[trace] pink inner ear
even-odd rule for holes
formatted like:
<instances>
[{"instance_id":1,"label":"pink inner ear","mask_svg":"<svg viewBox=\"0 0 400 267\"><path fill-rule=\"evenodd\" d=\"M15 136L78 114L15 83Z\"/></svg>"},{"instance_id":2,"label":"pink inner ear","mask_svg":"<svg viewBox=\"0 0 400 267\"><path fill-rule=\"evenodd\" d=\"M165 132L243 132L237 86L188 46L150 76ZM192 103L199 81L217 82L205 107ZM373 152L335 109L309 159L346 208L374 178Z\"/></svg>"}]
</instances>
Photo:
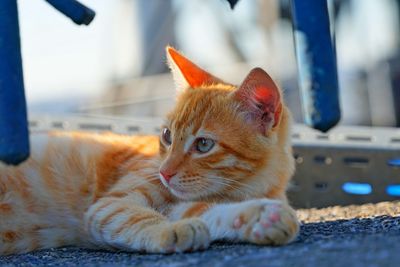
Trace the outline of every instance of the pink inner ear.
<instances>
[{"instance_id":1,"label":"pink inner ear","mask_svg":"<svg viewBox=\"0 0 400 267\"><path fill-rule=\"evenodd\" d=\"M279 122L282 107L279 90L276 85L268 74L260 68L254 68L249 74L236 92L236 96L244 105L244 106L258 125L256 125L261 127L264 131L266 127L275 127ZM271 126L270 124L273 119L273 123Z\"/></svg>"},{"instance_id":2,"label":"pink inner ear","mask_svg":"<svg viewBox=\"0 0 400 267\"><path fill-rule=\"evenodd\" d=\"M187 82L191 87L199 87L206 84L221 83L221 80L220 80L202 69L171 47L167 47L167 51L171 58L173 62L179 69L183 76Z\"/></svg>"}]
</instances>

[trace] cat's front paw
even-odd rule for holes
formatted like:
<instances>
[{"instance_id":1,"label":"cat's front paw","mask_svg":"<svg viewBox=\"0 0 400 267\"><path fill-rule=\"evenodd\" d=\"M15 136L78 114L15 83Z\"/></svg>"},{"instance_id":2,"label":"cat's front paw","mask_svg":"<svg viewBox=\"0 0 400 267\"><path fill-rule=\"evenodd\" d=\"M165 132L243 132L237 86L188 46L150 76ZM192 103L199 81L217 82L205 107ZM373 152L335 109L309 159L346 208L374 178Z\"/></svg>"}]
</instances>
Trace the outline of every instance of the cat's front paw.
<instances>
[{"instance_id":1,"label":"cat's front paw","mask_svg":"<svg viewBox=\"0 0 400 267\"><path fill-rule=\"evenodd\" d=\"M232 227L238 231L241 238L244 241L262 245L280 245L285 244L293 240L296 236L299 230L299 224L294 210L288 205L280 202L267 200L253 200L235 217L232 223Z\"/></svg>"},{"instance_id":2,"label":"cat's front paw","mask_svg":"<svg viewBox=\"0 0 400 267\"><path fill-rule=\"evenodd\" d=\"M178 222L170 223L161 229L160 233L159 252L164 253L182 252L189 251L193 251L205 249L209 246L210 242L210 236L208 228L202 220L197 218L192 218L176 221Z\"/></svg>"}]
</instances>

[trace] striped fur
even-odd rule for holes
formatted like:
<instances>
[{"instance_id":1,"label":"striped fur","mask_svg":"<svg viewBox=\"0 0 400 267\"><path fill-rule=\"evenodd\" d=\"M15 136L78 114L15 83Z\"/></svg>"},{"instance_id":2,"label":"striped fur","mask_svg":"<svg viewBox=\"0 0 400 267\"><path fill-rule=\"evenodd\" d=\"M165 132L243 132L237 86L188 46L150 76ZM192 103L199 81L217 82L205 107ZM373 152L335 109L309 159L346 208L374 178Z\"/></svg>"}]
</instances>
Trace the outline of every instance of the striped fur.
<instances>
[{"instance_id":1,"label":"striped fur","mask_svg":"<svg viewBox=\"0 0 400 267\"><path fill-rule=\"evenodd\" d=\"M280 98L280 91L257 92L256 97L267 95L265 112L258 119L256 114L262 106L255 97L256 105L246 105L246 97L253 97L246 91L256 82L255 89L259 88L258 79L267 79L261 70L253 70L247 80L239 87L225 83L199 68L172 48L167 47L167 56L180 92L176 106L167 116L163 128L170 129L171 145L162 136L132 136L70 132L35 133L31 135L32 154L29 160L17 167L7 166L0 163L0 255L26 252L38 249L70 245L153 253L166 253L205 249L212 241L219 240L244 241L259 244L285 244L294 239L298 231L298 223L294 211L287 203L285 193L287 184L294 171L294 166L289 139L291 122L290 113ZM198 138L214 139L215 145L203 154L195 150ZM164 175L165 171L172 174L167 180Z\"/></svg>"}]
</instances>

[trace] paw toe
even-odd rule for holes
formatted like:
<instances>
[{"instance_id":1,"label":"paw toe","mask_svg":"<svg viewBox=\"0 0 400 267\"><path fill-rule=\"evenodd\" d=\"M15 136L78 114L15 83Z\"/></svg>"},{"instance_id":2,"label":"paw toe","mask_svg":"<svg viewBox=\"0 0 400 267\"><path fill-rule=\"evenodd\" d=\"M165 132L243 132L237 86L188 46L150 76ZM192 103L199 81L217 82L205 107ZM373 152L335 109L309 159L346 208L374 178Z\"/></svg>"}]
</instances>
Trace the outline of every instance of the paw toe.
<instances>
[{"instance_id":1,"label":"paw toe","mask_svg":"<svg viewBox=\"0 0 400 267\"><path fill-rule=\"evenodd\" d=\"M176 222L173 226L173 232L175 233L174 244L174 252L181 252L197 250L207 248L210 242L210 237L209 232L205 224L201 220L197 219L187 219L189 220L184 220Z\"/></svg>"}]
</instances>

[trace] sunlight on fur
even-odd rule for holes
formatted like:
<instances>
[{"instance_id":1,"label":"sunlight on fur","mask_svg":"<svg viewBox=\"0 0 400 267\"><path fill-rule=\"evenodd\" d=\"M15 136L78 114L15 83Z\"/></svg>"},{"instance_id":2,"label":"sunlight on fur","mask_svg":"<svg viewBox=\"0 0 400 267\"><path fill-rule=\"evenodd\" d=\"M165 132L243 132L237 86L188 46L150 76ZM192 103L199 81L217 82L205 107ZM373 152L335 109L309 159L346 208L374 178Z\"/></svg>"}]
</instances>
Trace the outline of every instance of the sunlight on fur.
<instances>
[{"instance_id":1,"label":"sunlight on fur","mask_svg":"<svg viewBox=\"0 0 400 267\"><path fill-rule=\"evenodd\" d=\"M286 187L295 170L290 141L291 115L283 100L282 92L267 73L259 68L252 69L240 86L231 85L200 68L173 48L166 47L167 59L177 86L178 98L175 107L166 117L159 136L128 136L109 133L101 134L73 132L32 133L31 138L32 154L29 160L17 167L6 166L0 163L0 255L28 252L33 250L71 245L83 247L154 253L171 253L206 249L215 240L227 240L233 242L246 242L263 245L281 245L292 241L298 233L299 224L294 211L287 203Z\"/></svg>"}]
</instances>

